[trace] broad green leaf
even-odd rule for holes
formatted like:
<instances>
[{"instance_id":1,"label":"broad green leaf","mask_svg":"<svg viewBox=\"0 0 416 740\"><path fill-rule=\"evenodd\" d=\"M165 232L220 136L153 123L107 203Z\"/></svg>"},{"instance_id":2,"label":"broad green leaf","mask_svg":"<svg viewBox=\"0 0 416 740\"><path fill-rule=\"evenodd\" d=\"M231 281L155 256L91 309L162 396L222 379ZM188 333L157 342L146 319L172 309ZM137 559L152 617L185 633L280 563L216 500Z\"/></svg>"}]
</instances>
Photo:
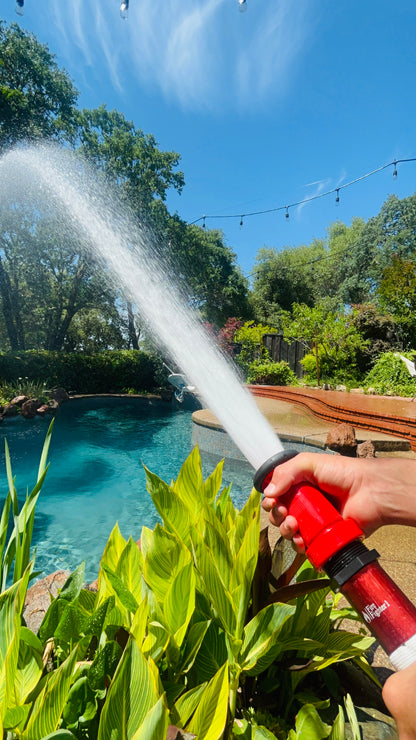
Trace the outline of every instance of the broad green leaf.
<instances>
[{"instance_id":1,"label":"broad green leaf","mask_svg":"<svg viewBox=\"0 0 416 740\"><path fill-rule=\"evenodd\" d=\"M8 708L4 718L4 728L7 730L17 730L17 728L21 729L25 723L30 710L30 706L31 705L27 704L23 706L16 706Z\"/></svg>"},{"instance_id":2,"label":"broad green leaf","mask_svg":"<svg viewBox=\"0 0 416 740\"><path fill-rule=\"evenodd\" d=\"M240 548L246 533L247 528L251 525L252 521L260 521L260 500L261 494L253 488L249 498L241 511L237 515L235 523L235 547L234 554L236 554ZM258 524L259 530L260 532L260 524Z\"/></svg>"},{"instance_id":3,"label":"broad green leaf","mask_svg":"<svg viewBox=\"0 0 416 740\"><path fill-rule=\"evenodd\" d=\"M58 729L58 725L63 711L71 683L77 655L77 649L75 648L69 657L54 671L47 676L46 681L41 691L37 696L24 731L22 734L22 740L42 740L48 734Z\"/></svg>"},{"instance_id":4,"label":"broad green leaf","mask_svg":"<svg viewBox=\"0 0 416 740\"><path fill-rule=\"evenodd\" d=\"M54 633L54 636L57 642L63 642L69 644L75 643L80 638L83 633L84 628L88 621L88 617L83 613L77 603L66 603L65 607Z\"/></svg>"},{"instance_id":5,"label":"broad green leaf","mask_svg":"<svg viewBox=\"0 0 416 740\"><path fill-rule=\"evenodd\" d=\"M352 740L361 740L361 733L356 714L354 706L350 695L349 694L344 698L344 702L350 724L350 728L352 732Z\"/></svg>"},{"instance_id":6,"label":"broad green leaf","mask_svg":"<svg viewBox=\"0 0 416 740\"><path fill-rule=\"evenodd\" d=\"M93 662L88 673L88 681L92 689L97 691L104 690L107 682L111 680L119 663L122 654L122 650L119 644L115 640L110 640L104 644L102 648L95 653Z\"/></svg>"},{"instance_id":7,"label":"broad green leaf","mask_svg":"<svg viewBox=\"0 0 416 740\"><path fill-rule=\"evenodd\" d=\"M146 716L138 731L134 733L132 740L161 740L165 740L166 736L169 719L169 714L162 696L155 705L150 710Z\"/></svg>"},{"instance_id":8,"label":"broad green leaf","mask_svg":"<svg viewBox=\"0 0 416 740\"><path fill-rule=\"evenodd\" d=\"M345 722L344 713L342 707L339 707L339 712L334 722L330 735L330 740L345 740Z\"/></svg>"},{"instance_id":9,"label":"broad green leaf","mask_svg":"<svg viewBox=\"0 0 416 740\"><path fill-rule=\"evenodd\" d=\"M21 630L18 660L15 676L13 691L13 704L20 705L24 704L27 697L34 689L41 677L43 671L42 650L42 645L38 639L26 628L22 626Z\"/></svg>"},{"instance_id":10,"label":"broad green leaf","mask_svg":"<svg viewBox=\"0 0 416 740\"><path fill-rule=\"evenodd\" d=\"M132 637L128 642L109 689L106 701L102 710L98 734L98 740L114 740L114 738L121 738L131 740L144 721L148 713L160 699L153 672L149 667L149 663L139 649L134 639Z\"/></svg>"},{"instance_id":11,"label":"broad green leaf","mask_svg":"<svg viewBox=\"0 0 416 740\"><path fill-rule=\"evenodd\" d=\"M69 691L63 713L63 717L65 724L69 727L76 725L79 721L86 722L92 720L96 713L98 706L97 699L95 693L91 688L89 684L87 675L83 675L75 681Z\"/></svg>"},{"instance_id":12,"label":"broad green leaf","mask_svg":"<svg viewBox=\"0 0 416 740\"><path fill-rule=\"evenodd\" d=\"M257 726L257 725L252 728L252 733L251 740L275 740L276 735L263 726Z\"/></svg>"},{"instance_id":13,"label":"broad green leaf","mask_svg":"<svg viewBox=\"0 0 416 740\"><path fill-rule=\"evenodd\" d=\"M187 724L194 713L199 703L207 685L207 682L193 688L181 695L175 703L173 713L176 722L179 722L182 727Z\"/></svg>"},{"instance_id":14,"label":"broad green leaf","mask_svg":"<svg viewBox=\"0 0 416 740\"><path fill-rule=\"evenodd\" d=\"M84 582L85 566L85 562L82 562L68 578L60 591L58 598L60 598L70 602L74 601L80 594Z\"/></svg>"},{"instance_id":15,"label":"broad green leaf","mask_svg":"<svg viewBox=\"0 0 416 740\"><path fill-rule=\"evenodd\" d=\"M84 631L85 635L92 636L99 638L104 628L109 614L114 607L115 601L115 596L109 596L90 616L85 624Z\"/></svg>"},{"instance_id":16,"label":"broad green leaf","mask_svg":"<svg viewBox=\"0 0 416 740\"><path fill-rule=\"evenodd\" d=\"M182 501L180 497L174 490L158 477L145 468L147 488L166 529L177 536L184 543L188 542L192 520L191 513Z\"/></svg>"},{"instance_id":17,"label":"broad green leaf","mask_svg":"<svg viewBox=\"0 0 416 740\"><path fill-rule=\"evenodd\" d=\"M205 688L197 708L191 720L186 727L187 730L197 735L198 740L220 740L224 731L227 718L229 685L228 676L228 660L218 671Z\"/></svg>"},{"instance_id":18,"label":"broad green leaf","mask_svg":"<svg viewBox=\"0 0 416 740\"><path fill-rule=\"evenodd\" d=\"M124 584L120 577L107 566L102 564L101 566L111 585L114 591L121 603L127 610L133 614L137 611L138 604L134 596Z\"/></svg>"},{"instance_id":19,"label":"broad green leaf","mask_svg":"<svg viewBox=\"0 0 416 740\"><path fill-rule=\"evenodd\" d=\"M163 602L174 578L185 566L192 563L192 557L187 547L173 534L164 529L157 524L153 532L144 528L143 530L144 578L160 602Z\"/></svg>"},{"instance_id":20,"label":"broad green leaf","mask_svg":"<svg viewBox=\"0 0 416 740\"><path fill-rule=\"evenodd\" d=\"M259 525L259 520L255 519L248 525L240 547L234 559L233 568L231 573L230 586L232 592L239 584L244 583L248 593L251 586L258 561L259 547L259 538L260 534Z\"/></svg>"},{"instance_id":21,"label":"broad green leaf","mask_svg":"<svg viewBox=\"0 0 416 740\"><path fill-rule=\"evenodd\" d=\"M176 644L180 647L184 639L188 625L195 608L195 575L193 563L189 562L179 571L171 583L164 600L163 605L163 609L166 622L175 640Z\"/></svg>"},{"instance_id":22,"label":"broad green leaf","mask_svg":"<svg viewBox=\"0 0 416 740\"><path fill-rule=\"evenodd\" d=\"M148 627L148 633L143 643L142 650L145 656L149 656L156 662L166 650L171 636L165 626L158 622L149 622Z\"/></svg>"},{"instance_id":23,"label":"broad green leaf","mask_svg":"<svg viewBox=\"0 0 416 740\"><path fill-rule=\"evenodd\" d=\"M211 623L210 621L195 622L190 628L184 646L184 651L180 663L177 667L176 670L178 674L185 673L191 669L205 636L208 628Z\"/></svg>"},{"instance_id":24,"label":"broad green leaf","mask_svg":"<svg viewBox=\"0 0 416 740\"><path fill-rule=\"evenodd\" d=\"M115 572L120 578L123 583L134 597L139 604L142 597L142 589L141 585L142 581L143 563L143 556L136 542L130 537L121 555Z\"/></svg>"},{"instance_id":25,"label":"broad green leaf","mask_svg":"<svg viewBox=\"0 0 416 740\"><path fill-rule=\"evenodd\" d=\"M311 704L305 704L300 710L296 717L296 737L300 740L323 740L331 733L331 728L325 723L321 719L315 707Z\"/></svg>"},{"instance_id":26,"label":"broad green leaf","mask_svg":"<svg viewBox=\"0 0 416 740\"><path fill-rule=\"evenodd\" d=\"M227 644L225 634L214 621L209 627L198 651L191 672L195 683L210 680L224 663L227 659Z\"/></svg>"},{"instance_id":27,"label":"broad green leaf","mask_svg":"<svg viewBox=\"0 0 416 740\"><path fill-rule=\"evenodd\" d=\"M193 520L198 522L202 502L204 502L204 485L200 452L198 446L196 445L182 466L177 479L174 485L174 492L178 495L189 511Z\"/></svg>"},{"instance_id":28,"label":"broad green leaf","mask_svg":"<svg viewBox=\"0 0 416 740\"><path fill-rule=\"evenodd\" d=\"M243 642L240 654L240 663L241 669L255 676L267 668L278 652L279 640L281 630L286 621L292 617L295 611L295 607L284 604L270 604L253 617L243 630Z\"/></svg>"},{"instance_id":29,"label":"broad green leaf","mask_svg":"<svg viewBox=\"0 0 416 740\"><path fill-rule=\"evenodd\" d=\"M229 634L233 635L236 627L236 619L237 615L233 600L230 593L226 587L220 571L217 565L215 554L208 549L198 532L195 529L192 534L192 539L194 547L194 555L197 567L205 587L205 592L215 616L220 620L224 628Z\"/></svg>"},{"instance_id":30,"label":"broad green leaf","mask_svg":"<svg viewBox=\"0 0 416 740\"><path fill-rule=\"evenodd\" d=\"M223 470L224 460L221 460L217 465L212 473L208 477L205 482L204 486L205 500L209 503L213 502L218 494L221 487Z\"/></svg>"},{"instance_id":31,"label":"broad green leaf","mask_svg":"<svg viewBox=\"0 0 416 740\"><path fill-rule=\"evenodd\" d=\"M0 595L0 733L2 729L2 722L8 705L14 706L14 684L18 662L21 625L21 617L29 576L29 570L27 570L23 579L15 584Z\"/></svg>"},{"instance_id":32,"label":"broad green leaf","mask_svg":"<svg viewBox=\"0 0 416 740\"><path fill-rule=\"evenodd\" d=\"M135 614L130 628L130 632L134 637L139 648L141 648L144 640L147 627L148 620L149 614L149 609L148 600L146 596L139 606Z\"/></svg>"},{"instance_id":33,"label":"broad green leaf","mask_svg":"<svg viewBox=\"0 0 416 740\"><path fill-rule=\"evenodd\" d=\"M73 733L66 729L61 729L47 735L47 736L41 740L77 740L77 737Z\"/></svg>"},{"instance_id":34,"label":"broad green leaf","mask_svg":"<svg viewBox=\"0 0 416 740\"><path fill-rule=\"evenodd\" d=\"M234 565L234 559L231 551L229 535L225 530L220 521L214 519L214 523L206 522L204 537L204 543L209 552L215 553L215 559L218 570L221 574L222 579L227 589L231 592L232 588L231 579L231 575Z\"/></svg>"},{"instance_id":35,"label":"broad green leaf","mask_svg":"<svg viewBox=\"0 0 416 740\"><path fill-rule=\"evenodd\" d=\"M117 522L110 535L102 556L101 562L115 572L122 553L126 545L126 541L122 536Z\"/></svg>"}]
</instances>

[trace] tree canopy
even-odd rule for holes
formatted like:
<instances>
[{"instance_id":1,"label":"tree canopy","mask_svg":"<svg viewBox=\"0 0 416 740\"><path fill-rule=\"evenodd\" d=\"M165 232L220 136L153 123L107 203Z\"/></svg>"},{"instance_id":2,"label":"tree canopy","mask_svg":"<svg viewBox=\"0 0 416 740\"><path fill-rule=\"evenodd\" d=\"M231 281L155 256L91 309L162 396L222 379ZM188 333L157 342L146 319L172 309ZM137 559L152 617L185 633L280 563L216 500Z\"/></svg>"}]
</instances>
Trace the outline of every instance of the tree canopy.
<instances>
[{"instance_id":1,"label":"tree canopy","mask_svg":"<svg viewBox=\"0 0 416 740\"><path fill-rule=\"evenodd\" d=\"M15 23L9 26L0 21L0 147L3 152L22 141L56 140L85 158L115 190L122 206L128 209L129 215L153 234L155 246L176 278L180 281L182 293L203 318L220 326L232 314L247 317L249 310L247 301L248 285L236 263L235 253L225 244L222 232L204 230L188 224L168 211L165 201L170 188L181 192L184 185L184 174L179 168L180 156L177 152L160 150L153 134L146 134L116 110L109 111L104 104L95 110L77 109L78 94L67 73L59 68L53 54L31 34L24 32ZM138 347L142 321L135 306L115 288L86 245L62 219L60 215L11 197L10 202L1 202L0 259L0 338L5 348L86 349L127 346Z\"/></svg>"}]
</instances>

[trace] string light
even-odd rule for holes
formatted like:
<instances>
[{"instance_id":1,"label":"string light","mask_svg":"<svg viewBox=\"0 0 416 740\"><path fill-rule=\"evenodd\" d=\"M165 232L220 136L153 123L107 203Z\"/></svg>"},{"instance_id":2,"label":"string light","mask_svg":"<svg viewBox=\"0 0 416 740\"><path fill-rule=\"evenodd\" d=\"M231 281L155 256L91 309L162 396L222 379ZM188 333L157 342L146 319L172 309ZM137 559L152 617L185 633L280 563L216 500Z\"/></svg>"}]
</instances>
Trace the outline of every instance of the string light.
<instances>
[{"instance_id":1,"label":"string light","mask_svg":"<svg viewBox=\"0 0 416 740\"><path fill-rule=\"evenodd\" d=\"M121 0L120 9L120 13L121 17L125 20L127 20L128 14L129 4L129 0Z\"/></svg>"},{"instance_id":2,"label":"string light","mask_svg":"<svg viewBox=\"0 0 416 740\"><path fill-rule=\"evenodd\" d=\"M244 12L247 10L247 0L238 0L239 10L239 11L243 13Z\"/></svg>"},{"instance_id":3,"label":"string light","mask_svg":"<svg viewBox=\"0 0 416 740\"><path fill-rule=\"evenodd\" d=\"M243 226L243 214L240 218L240 228L244 227Z\"/></svg>"},{"instance_id":4,"label":"string light","mask_svg":"<svg viewBox=\"0 0 416 740\"><path fill-rule=\"evenodd\" d=\"M244 218L263 215L284 210L286 211L285 216L289 220L289 208L296 207L327 196L336 193L335 203L339 204L339 194L341 190L356 184L394 165L393 177L397 178L397 164L401 163L416 162L416 157L403 159L394 160L348 182L335 188L283 206L278 206L273 208L250 212L245 214ZM205 219L231 219L242 218L239 214L219 214L205 215L196 219L189 223L195 224L203 220L203 225L205 229Z\"/></svg>"},{"instance_id":5,"label":"string light","mask_svg":"<svg viewBox=\"0 0 416 740\"><path fill-rule=\"evenodd\" d=\"M16 0L15 10L18 15L23 16L24 14L24 0Z\"/></svg>"}]
</instances>

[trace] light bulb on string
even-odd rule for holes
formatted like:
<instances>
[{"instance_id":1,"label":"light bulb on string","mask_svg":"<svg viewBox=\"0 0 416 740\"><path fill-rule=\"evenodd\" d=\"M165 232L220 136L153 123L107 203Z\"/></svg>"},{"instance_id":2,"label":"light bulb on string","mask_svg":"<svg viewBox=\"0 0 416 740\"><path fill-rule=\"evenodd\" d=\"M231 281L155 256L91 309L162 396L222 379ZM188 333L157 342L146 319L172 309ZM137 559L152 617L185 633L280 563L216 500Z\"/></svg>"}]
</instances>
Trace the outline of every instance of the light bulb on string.
<instances>
[{"instance_id":1,"label":"light bulb on string","mask_svg":"<svg viewBox=\"0 0 416 740\"><path fill-rule=\"evenodd\" d=\"M396 180L398 175L397 168L397 162L395 159L393 162L394 169L393 172L393 176Z\"/></svg>"},{"instance_id":2,"label":"light bulb on string","mask_svg":"<svg viewBox=\"0 0 416 740\"><path fill-rule=\"evenodd\" d=\"M287 205L286 207L286 211L285 215L286 219L289 219L289 210Z\"/></svg>"},{"instance_id":3,"label":"light bulb on string","mask_svg":"<svg viewBox=\"0 0 416 740\"><path fill-rule=\"evenodd\" d=\"M205 230L206 226L205 219L206 219L205 215L202 217L203 221L202 228L204 228Z\"/></svg>"},{"instance_id":4,"label":"light bulb on string","mask_svg":"<svg viewBox=\"0 0 416 740\"><path fill-rule=\"evenodd\" d=\"M129 0L121 0L120 9L120 13L121 17L125 20L127 20L128 14L129 4Z\"/></svg>"},{"instance_id":5,"label":"light bulb on string","mask_svg":"<svg viewBox=\"0 0 416 740\"><path fill-rule=\"evenodd\" d=\"M239 10L241 13L246 12L247 8L247 0L238 0Z\"/></svg>"},{"instance_id":6,"label":"light bulb on string","mask_svg":"<svg viewBox=\"0 0 416 740\"><path fill-rule=\"evenodd\" d=\"M241 229L243 226L243 214L240 218L240 221L239 225Z\"/></svg>"},{"instance_id":7,"label":"light bulb on string","mask_svg":"<svg viewBox=\"0 0 416 740\"><path fill-rule=\"evenodd\" d=\"M23 16L24 14L24 0L16 0L15 11L17 15Z\"/></svg>"},{"instance_id":8,"label":"light bulb on string","mask_svg":"<svg viewBox=\"0 0 416 740\"><path fill-rule=\"evenodd\" d=\"M339 188L337 188L336 191L336 196L335 201L336 205L339 205L340 200L339 193Z\"/></svg>"}]
</instances>

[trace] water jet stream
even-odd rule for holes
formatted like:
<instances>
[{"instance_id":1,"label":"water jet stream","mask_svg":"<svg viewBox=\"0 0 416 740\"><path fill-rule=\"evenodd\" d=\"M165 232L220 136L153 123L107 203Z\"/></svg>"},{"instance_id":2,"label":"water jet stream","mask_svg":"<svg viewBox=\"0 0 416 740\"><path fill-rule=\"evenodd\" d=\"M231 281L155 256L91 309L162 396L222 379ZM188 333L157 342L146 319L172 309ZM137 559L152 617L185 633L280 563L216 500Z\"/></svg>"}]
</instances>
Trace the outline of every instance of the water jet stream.
<instances>
[{"instance_id":1,"label":"water jet stream","mask_svg":"<svg viewBox=\"0 0 416 740\"><path fill-rule=\"evenodd\" d=\"M42 146L11 150L0 161L0 194L2 202L12 202L14 185L19 195L26 192L34 201L47 199L48 207L53 204L61 215L70 220L71 226L84 235L92 249L124 287L124 291L138 307L159 340L188 378L199 390L205 404L211 409L252 466L256 469L267 459L284 448L266 419L260 412L251 394L242 385L230 361L226 359L181 297L179 288L164 275L166 268L158 257L155 246L143 230L138 228L126 210L121 210L119 202L101 183L97 173L90 173L75 155L54 147Z\"/></svg>"}]
</instances>

